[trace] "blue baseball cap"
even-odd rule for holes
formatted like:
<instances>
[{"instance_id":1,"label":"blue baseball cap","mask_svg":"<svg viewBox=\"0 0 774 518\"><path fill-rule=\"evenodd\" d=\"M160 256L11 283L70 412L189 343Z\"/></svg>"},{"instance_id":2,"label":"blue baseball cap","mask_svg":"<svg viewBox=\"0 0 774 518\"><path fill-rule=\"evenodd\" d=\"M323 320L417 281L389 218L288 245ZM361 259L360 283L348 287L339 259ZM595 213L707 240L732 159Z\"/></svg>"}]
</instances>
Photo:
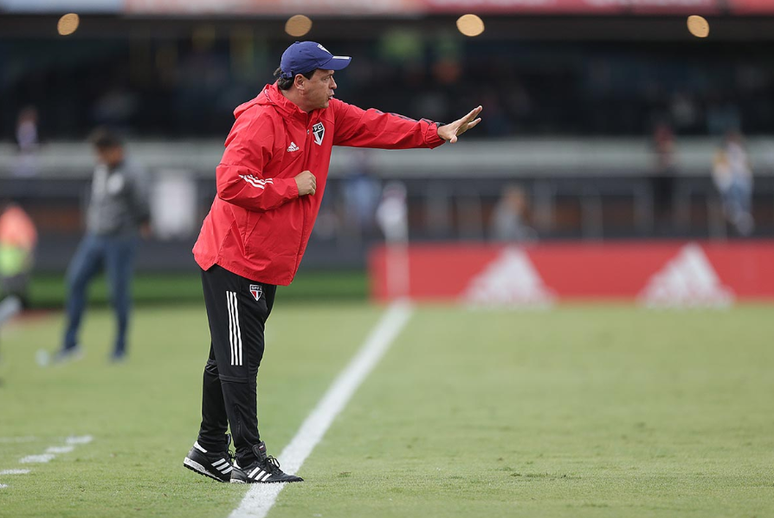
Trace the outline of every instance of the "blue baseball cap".
<instances>
[{"instance_id":1,"label":"blue baseball cap","mask_svg":"<svg viewBox=\"0 0 774 518\"><path fill-rule=\"evenodd\" d=\"M288 79L292 78L297 74L304 74L316 69L335 70L340 70L346 68L350 63L352 58L349 56L337 56L333 55L324 47L320 44L312 41L297 42L288 47L282 55L280 65L282 77Z\"/></svg>"}]
</instances>

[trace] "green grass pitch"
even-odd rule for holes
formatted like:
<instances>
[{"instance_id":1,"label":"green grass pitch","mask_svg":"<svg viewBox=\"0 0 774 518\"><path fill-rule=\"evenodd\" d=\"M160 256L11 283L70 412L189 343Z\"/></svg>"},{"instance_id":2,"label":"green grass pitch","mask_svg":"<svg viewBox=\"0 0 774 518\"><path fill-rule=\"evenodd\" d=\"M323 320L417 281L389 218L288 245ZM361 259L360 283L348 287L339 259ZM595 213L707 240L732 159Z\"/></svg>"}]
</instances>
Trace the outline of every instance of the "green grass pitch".
<instances>
[{"instance_id":1,"label":"green grass pitch","mask_svg":"<svg viewBox=\"0 0 774 518\"><path fill-rule=\"evenodd\" d=\"M725 311L662 312L601 305L563 306L550 312L473 311L437 306L417 308L408 325L311 454L300 472L308 481L284 488L269 517L709 517L774 516L774 322L772 306L748 305ZM61 314L53 313L16 322L0 331L0 470L27 468L31 473L0 476L0 517L57 517L138 516L226 518L248 489L198 477L181 466L198 428L201 372L209 344L203 307L155 307L135 311L130 361L121 365L107 364L113 321L104 308L88 313L84 329L85 358L75 363L42 369L35 364L35 350L57 345L62 326ZM268 346L259 380L259 422L270 451L278 454L378 320L383 309L365 304L283 304L281 291L268 327ZM94 440L43 464L19 464L20 459L62 444L68 436L92 435Z\"/></svg>"}]
</instances>

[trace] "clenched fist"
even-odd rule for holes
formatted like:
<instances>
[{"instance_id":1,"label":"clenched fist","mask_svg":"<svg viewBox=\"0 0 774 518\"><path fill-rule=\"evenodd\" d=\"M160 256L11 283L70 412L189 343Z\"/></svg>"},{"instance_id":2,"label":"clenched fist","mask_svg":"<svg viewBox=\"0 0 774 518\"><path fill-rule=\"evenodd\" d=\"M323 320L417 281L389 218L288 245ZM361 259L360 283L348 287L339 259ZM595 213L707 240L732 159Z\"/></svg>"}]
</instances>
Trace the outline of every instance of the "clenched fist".
<instances>
[{"instance_id":1,"label":"clenched fist","mask_svg":"<svg viewBox=\"0 0 774 518\"><path fill-rule=\"evenodd\" d=\"M294 178L296 182L298 188L299 196L310 195L314 195L316 191L316 177L309 171L307 170L302 172Z\"/></svg>"}]
</instances>

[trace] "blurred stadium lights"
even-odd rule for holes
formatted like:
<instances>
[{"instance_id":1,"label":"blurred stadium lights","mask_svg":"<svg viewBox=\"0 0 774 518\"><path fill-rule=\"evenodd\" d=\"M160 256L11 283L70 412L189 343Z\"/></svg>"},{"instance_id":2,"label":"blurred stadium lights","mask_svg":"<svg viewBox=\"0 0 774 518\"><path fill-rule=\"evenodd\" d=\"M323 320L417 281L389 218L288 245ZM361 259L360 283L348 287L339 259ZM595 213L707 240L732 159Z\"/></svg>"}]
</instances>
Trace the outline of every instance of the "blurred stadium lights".
<instances>
[{"instance_id":1,"label":"blurred stadium lights","mask_svg":"<svg viewBox=\"0 0 774 518\"><path fill-rule=\"evenodd\" d=\"M80 19L78 14L73 13L69 13L62 16L59 20L57 26L58 33L63 36L68 36L76 32L78 28L80 23Z\"/></svg>"},{"instance_id":2,"label":"blurred stadium lights","mask_svg":"<svg viewBox=\"0 0 774 518\"><path fill-rule=\"evenodd\" d=\"M484 22L482 21L480 17L474 14L464 14L458 18L456 24L459 31L464 35L470 37L474 37L478 36L484 32L485 28Z\"/></svg>"},{"instance_id":3,"label":"blurred stadium lights","mask_svg":"<svg viewBox=\"0 0 774 518\"><path fill-rule=\"evenodd\" d=\"M707 21L704 17L697 15L692 15L688 17L688 18L686 23L689 31L692 35L698 38L705 38L709 36L710 29L709 25Z\"/></svg>"},{"instance_id":4,"label":"blurred stadium lights","mask_svg":"<svg viewBox=\"0 0 774 518\"><path fill-rule=\"evenodd\" d=\"M288 35L295 37L303 37L312 29L312 20L306 16L301 14L297 14L288 19L285 25L285 30Z\"/></svg>"},{"instance_id":5,"label":"blurred stadium lights","mask_svg":"<svg viewBox=\"0 0 774 518\"><path fill-rule=\"evenodd\" d=\"M774 13L774 3L770 0L678 0L667 2L660 0L624 0L605 2L589 0L537 0L529 2L504 2L500 0L381 0L368 2L349 0L296 0L289 2L278 0L256 0L249 2L238 0L73 0L65 3L69 9L82 13L112 13L116 14L173 16L178 15L243 15L266 16L289 15L302 11L308 14L336 15L340 16L369 15L409 16L439 14L462 14L466 12L529 15L533 14L572 15L678 15L701 14L709 15L730 14L747 16L756 14L767 15ZM15 13L61 13L63 2L55 0L0 0L0 11Z\"/></svg>"}]
</instances>

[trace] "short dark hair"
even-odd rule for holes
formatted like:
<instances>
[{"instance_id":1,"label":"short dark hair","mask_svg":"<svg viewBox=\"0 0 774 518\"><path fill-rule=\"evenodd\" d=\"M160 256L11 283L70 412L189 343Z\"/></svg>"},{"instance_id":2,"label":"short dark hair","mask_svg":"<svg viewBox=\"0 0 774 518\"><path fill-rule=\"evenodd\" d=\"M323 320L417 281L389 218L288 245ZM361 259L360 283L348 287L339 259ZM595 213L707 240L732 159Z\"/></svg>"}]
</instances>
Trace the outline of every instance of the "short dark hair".
<instances>
[{"instance_id":1,"label":"short dark hair","mask_svg":"<svg viewBox=\"0 0 774 518\"><path fill-rule=\"evenodd\" d=\"M123 147L123 139L114 131L106 127L98 127L89 135L89 140L94 147L100 150L103 150Z\"/></svg>"},{"instance_id":2,"label":"short dark hair","mask_svg":"<svg viewBox=\"0 0 774 518\"><path fill-rule=\"evenodd\" d=\"M279 66L274 72L274 76L277 77L277 85L280 90L288 90L293 84L295 75L290 78L286 78L282 76L282 71ZM317 69L312 70L302 74L305 78L310 79L312 78Z\"/></svg>"}]
</instances>

